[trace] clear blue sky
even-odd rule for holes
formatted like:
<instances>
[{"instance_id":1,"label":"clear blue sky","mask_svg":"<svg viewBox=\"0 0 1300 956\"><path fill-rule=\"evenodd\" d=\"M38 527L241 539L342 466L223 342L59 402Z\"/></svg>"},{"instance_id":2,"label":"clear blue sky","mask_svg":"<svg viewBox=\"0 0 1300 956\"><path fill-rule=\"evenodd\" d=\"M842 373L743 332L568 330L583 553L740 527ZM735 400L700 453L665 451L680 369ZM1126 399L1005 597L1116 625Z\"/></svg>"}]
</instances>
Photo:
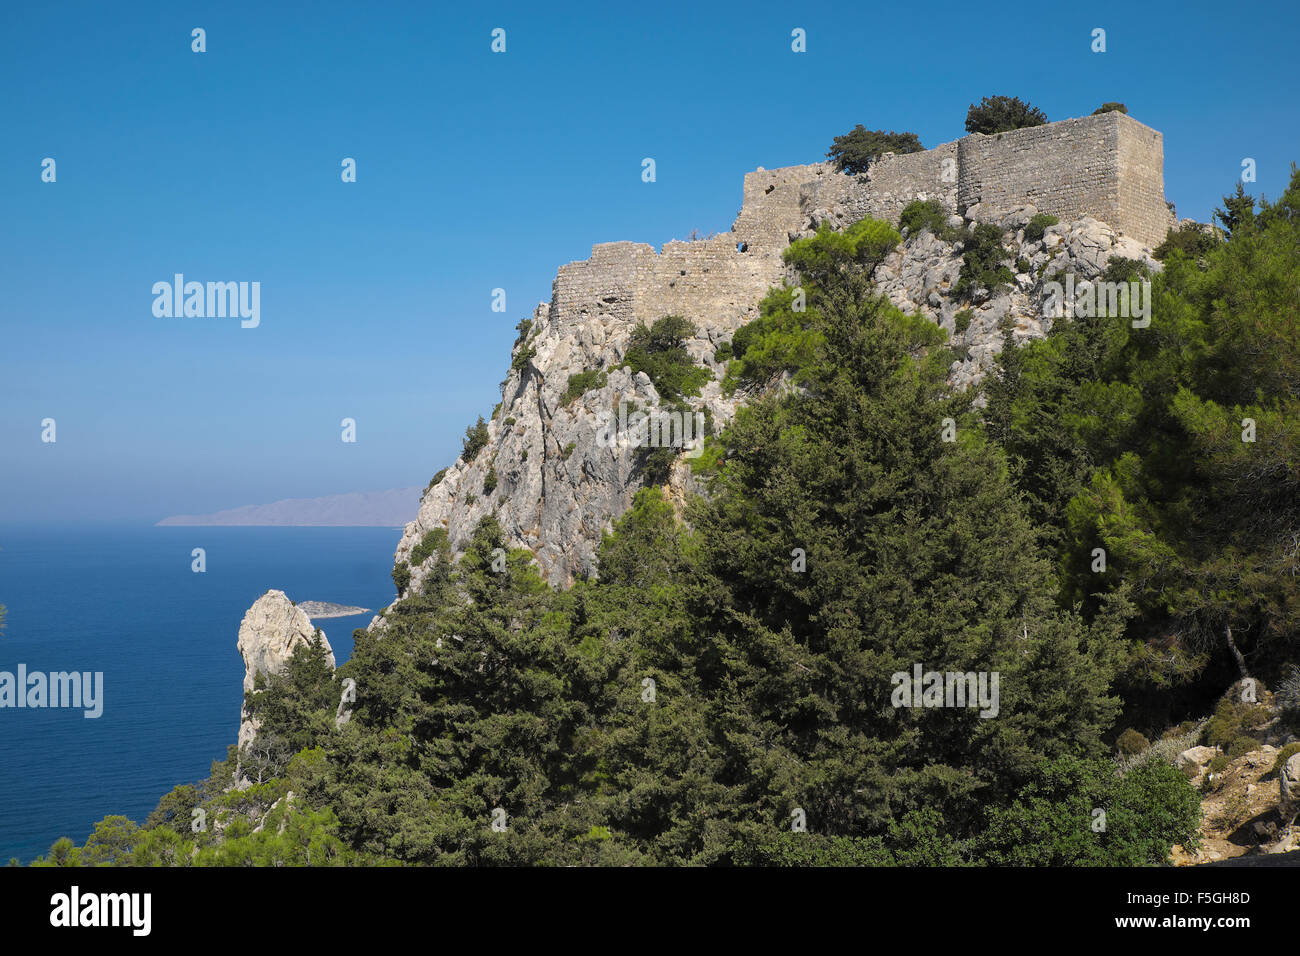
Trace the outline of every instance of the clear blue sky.
<instances>
[{"instance_id":1,"label":"clear blue sky","mask_svg":"<svg viewBox=\"0 0 1300 956\"><path fill-rule=\"evenodd\" d=\"M549 296L556 266L588 255L593 242L628 239L654 243L729 228L739 206L744 171L821 160L831 137L856 125L917 131L927 147L960 137L967 104L987 94L1020 95L1062 120L1114 99L1164 135L1166 190L1182 215L1205 220L1251 156L1258 162L1257 192L1278 195L1300 150L1295 43L1300 21L1295 2L1177 3L912 4L662 3L574 6L359 3L4 3L0 33L0 521L144 520L292 497L420 485L455 458L465 425L497 403L516 323ZM151 286L178 271L191 279L260 281L261 327L241 330L236 319L154 318ZM357 159L358 183L340 182L341 158ZM57 444L40 442L40 420L57 419ZM357 419L358 442L340 442L341 418ZM507 29L507 53L489 52L492 28ZM207 29L207 53L191 53L191 28ZM792 28L807 30L808 53L790 52ZM1107 53L1090 52L1092 28L1107 29ZM57 160L57 183L40 182L42 158ZM654 156L659 181L642 183L640 161ZM494 287L507 289L507 313L489 310Z\"/></svg>"}]
</instances>

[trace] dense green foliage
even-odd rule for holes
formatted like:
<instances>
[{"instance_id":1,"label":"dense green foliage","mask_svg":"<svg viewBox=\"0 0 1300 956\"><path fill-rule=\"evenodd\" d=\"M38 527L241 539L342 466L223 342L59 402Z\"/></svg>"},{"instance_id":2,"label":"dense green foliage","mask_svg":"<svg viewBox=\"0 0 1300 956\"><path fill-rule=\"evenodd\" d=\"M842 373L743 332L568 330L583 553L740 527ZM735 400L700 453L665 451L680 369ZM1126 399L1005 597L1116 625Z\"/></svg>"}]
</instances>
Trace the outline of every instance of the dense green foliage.
<instances>
[{"instance_id":1,"label":"dense green foliage","mask_svg":"<svg viewBox=\"0 0 1300 956\"><path fill-rule=\"evenodd\" d=\"M784 253L785 262L798 270L805 284L799 287L774 289L760 304L760 316L737 331L732 341L733 360L723 381L723 390L731 394L737 387L762 385L783 372L793 372L811 363L822 345L821 318L817 310L818 289L828 284L861 286L880 262L901 242L901 236L888 223L865 218L840 234L823 223L813 240L794 243Z\"/></svg>"},{"instance_id":2,"label":"dense green foliage","mask_svg":"<svg viewBox=\"0 0 1300 956\"><path fill-rule=\"evenodd\" d=\"M1137 329L1125 318L1082 318L1056 324L1050 336L1020 349L1003 349L999 376L989 385L989 430L1008 451L1035 521L1059 559L1063 598L1082 602L1087 615L1121 592L1134 601L1140 613L1127 629L1132 642L1121 688L1128 697L1170 706L1170 697L1151 694L1162 687L1221 688L1238 670L1228 639L1233 635L1251 671L1271 680L1300 654L1300 591L1294 585L1300 554L1294 544L1300 531L1300 174L1278 201L1240 209L1229 239L1201 248L1195 259L1177 250L1168 253L1163 271L1153 278L1151 326Z\"/></svg>"},{"instance_id":3,"label":"dense green foliage","mask_svg":"<svg viewBox=\"0 0 1300 956\"><path fill-rule=\"evenodd\" d=\"M481 450L486 446L489 440L489 431L487 423L479 415L475 425L467 427L462 444L462 458L467 464L473 461Z\"/></svg>"},{"instance_id":4,"label":"dense green foliage","mask_svg":"<svg viewBox=\"0 0 1300 956\"><path fill-rule=\"evenodd\" d=\"M1240 699L1233 646L1264 679L1294 680L1300 605L1295 586L1300 500L1300 174L1278 202L1238 206L1229 236L1196 259L1174 251L1154 279L1151 325L1106 316L1055 322L1047 338L1003 350L982 411L945 385L952 353L937 325L899 311L871 285L871 270L896 242L879 223L802 240L789 249L801 285L773 291L733 341L735 382L758 383L786 371L795 387L758 393L711 442L697 475L710 492L679 508L657 488L643 488L599 547L599 576L556 591L543 582L528 550L508 550L494 518L484 518L460 561L452 561L445 534L426 535L411 556L432 560L418 590L386 611L384 631L356 631L353 658L332 674L317 644L298 649L284 673L260 682L246 702L262 725L255 744L214 765L209 780L168 793L143 826L108 816L82 847L59 841L41 865L521 864L948 865L1155 865L1196 840L1200 800L1183 773L1157 757L1118 764L1113 754L1142 755L1153 730L1213 711L1203 737L1233 755L1254 747L1267 711ZM969 706L900 706L895 685L914 669L1000 676L996 714ZM664 320L634 337L642 366L677 384L686 324ZM343 686L356 688L349 721L335 721ZM1136 278L1137 266L1117 260L1111 274Z\"/></svg>"},{"instance_id":5,"label":"dense green foliage","mask_svg":"<svg viewBox=\"0 0 1300 956\"><path fill-rule=\"evenodd\" d=\"M971 133L994 134L1029 127L1044 125L1048 120L1043 111L1016 97L995 96L982 98L980 105L970 104L965 122L965 131Z\"/></svg>"},{"instance_id":6,"label":"dense green foliage","mask_svg":"<svg viewBox=\"0 0 1300 956\"><path fill-rule=\"evenodd\" d=\"M606 373L593 369L569 375L564 400L566 404L580 397L588 391L604 387L607 381Z\"/></svg>"},{"instance_id":7,"label":"dense green foliage","mask_svg":"<svg viewBox=\"0 0 1300 956\"><path fill-rule=\"evenodd\" d=\"M663 402L672 402L687 396L698 395L700 389L710 378L709 369L694 364L683 343L697 331L694 324L678 316L664 316L648 328L642 323L634 329L629 339L625 363L634 372L646 372Z\"/></svg>"},{"instance_id":8,"label":"dense green foliage","mask_svg":"<svg viewBox=\"0 0 1300 956\"><path fill-rule=\"evenodd\" d=\"M837 170L852 174L865 173L872 162L885 152L890 152L902 154L923 151L923 147L916 133L878 130L867 130L859 123L853 130L844 135L834 137L832 145L826 154L833 162Z\"/></svg>"},{"instance_id":9,"label":"dense green foliage","mask_svg":"<svg viewBox=\"0 0 1300 956\"><path fill-rule=\"evenodd\" d=\"M1123 103L1111 101L1102 104L1098 109L1094 110L1092 115L1097 115L1113 111L1128 114L1127 107Z\"/></svg>"},{"instance_id":10,"label":"dense green foliage","mask_svg":"<svg viewBox=\"0 0 1300 956\"><path fill-rule=\"evenodd\" d=\"M1189 224L1170 229L1164 241L1153 252L1154 258L1163 261L1176 252L1195 259L1199 259L1214 249L1219 243L1219 239L1211 232L1196 223Z\"/></svg>"},{"instance_id":11,"label":"dense green foliage","mask_svg":"<svg viewBox=\"0 0 1300 956\"><path fill-rule=\"evenodd\" d=\"M900 214L899 225L900 230L906 229L909 237L913 236L923 230L928 230L936 237L949 242L954 242L966 238L965 230L947 224L949 213L938 200L914 200L905 206Z\"/></svg>"},{"instance_id":12,"label":"dense green foliage","mask_svg":"<svg viewBox=\"0 0 1300 956\"><path fill-rule=\"evenodd\" d=\"M973 230L970 239L963 244L962 265L957 283L954 287L954 294L960 297L970 298L978 291L984 290L993 293L1015 279L1006 263L1010 256L1003 245L1004 234L1000 228L990 223L979 223Z\"/></svg>"},{"instance_id":13,"label":"dense green foliage","mask_svg":"<svg viewBox=\"0 0 1300 956\"><path fill-rule=\"evenodd\" d=\"M1029 242L1041 241L1047 228L1059 224L1059 218L1047 213L1038 213L1031 218L1024 228L1024 239Z\"/></svg>"}]
</instances>

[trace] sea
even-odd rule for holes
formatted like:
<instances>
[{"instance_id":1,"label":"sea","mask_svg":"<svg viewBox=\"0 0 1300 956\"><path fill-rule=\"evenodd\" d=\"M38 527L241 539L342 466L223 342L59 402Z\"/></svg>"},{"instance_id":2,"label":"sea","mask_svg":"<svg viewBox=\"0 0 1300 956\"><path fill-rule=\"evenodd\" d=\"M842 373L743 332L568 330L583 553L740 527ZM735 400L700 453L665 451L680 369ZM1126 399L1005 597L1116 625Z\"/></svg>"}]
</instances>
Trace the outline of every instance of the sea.
<instances>
[{"instance_id":1,"label":"sea","mask_svg":"<svg viewBox=\"0 0 1300 956\"><path fill-rule=\"evenodd\" d=\"M0 525L0 603L8 610L0 636L0 672L87 672L103 674L102 715L88 719L84 709L0 708L0 864L13 858L27 864L64 835L82 844L99 819L121 814L141 824L163 795L178 785L203 779L237 739L244 667L236 646L239 624L246 609L268 589L283 590L294 602L312 600L371 609L360 615L318 620L340 664L351 656L353 632L396 597L389 572L401 529L366 527L201 527ZM204 571L196 571L194 549L202 549Z\"/></svg>"}]
</instances>

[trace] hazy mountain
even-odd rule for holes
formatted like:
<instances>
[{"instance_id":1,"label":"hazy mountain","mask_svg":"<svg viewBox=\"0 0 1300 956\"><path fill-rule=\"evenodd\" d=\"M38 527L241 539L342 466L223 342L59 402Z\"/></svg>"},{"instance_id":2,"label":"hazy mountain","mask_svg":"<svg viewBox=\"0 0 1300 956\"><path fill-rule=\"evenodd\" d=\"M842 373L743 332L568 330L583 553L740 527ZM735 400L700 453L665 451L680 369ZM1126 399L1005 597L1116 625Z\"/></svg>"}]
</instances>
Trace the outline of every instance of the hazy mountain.
<instances>
[{"instance_id":1,"label":"hazy mountain","mask_svg":"<svg viewBox=\"0 0 1300 956\"><path fill-rule=\"evenodd\" d=\"M157 522L157 526L382 526L401 527L414 517L419 505L422 488L413 487L374 492L351 493L313 498L293 498L260 505L248 505L204 515L175 515Z\"/></svg>"}]
</instances>

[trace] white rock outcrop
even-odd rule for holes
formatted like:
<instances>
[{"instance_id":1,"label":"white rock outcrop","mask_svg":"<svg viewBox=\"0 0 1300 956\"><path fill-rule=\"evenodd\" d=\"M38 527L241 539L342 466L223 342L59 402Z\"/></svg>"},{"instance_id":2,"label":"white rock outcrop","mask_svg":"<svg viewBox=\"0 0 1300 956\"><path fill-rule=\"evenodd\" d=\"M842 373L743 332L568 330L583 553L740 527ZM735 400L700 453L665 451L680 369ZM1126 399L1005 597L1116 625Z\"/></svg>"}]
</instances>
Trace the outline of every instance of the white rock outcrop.
<instances>
[{"instance_id":1,"label":"white rock outcrop","mask_svg":"<svg viewBox=\"0 0 1300 956\"><path fill-rule=\"evenodd\" d=\"M281 671L298 646L308 644L317 631L308 615L280 590L268 590L246 612L239 629L237 647L245 663L244 692L253 690L257 674L270 675ZM242 707L238 743L241 750L256 736L257 724ZM321 634L331 668L335 666L334 655L322 630Z\"/></svg>"}]
</instances>

